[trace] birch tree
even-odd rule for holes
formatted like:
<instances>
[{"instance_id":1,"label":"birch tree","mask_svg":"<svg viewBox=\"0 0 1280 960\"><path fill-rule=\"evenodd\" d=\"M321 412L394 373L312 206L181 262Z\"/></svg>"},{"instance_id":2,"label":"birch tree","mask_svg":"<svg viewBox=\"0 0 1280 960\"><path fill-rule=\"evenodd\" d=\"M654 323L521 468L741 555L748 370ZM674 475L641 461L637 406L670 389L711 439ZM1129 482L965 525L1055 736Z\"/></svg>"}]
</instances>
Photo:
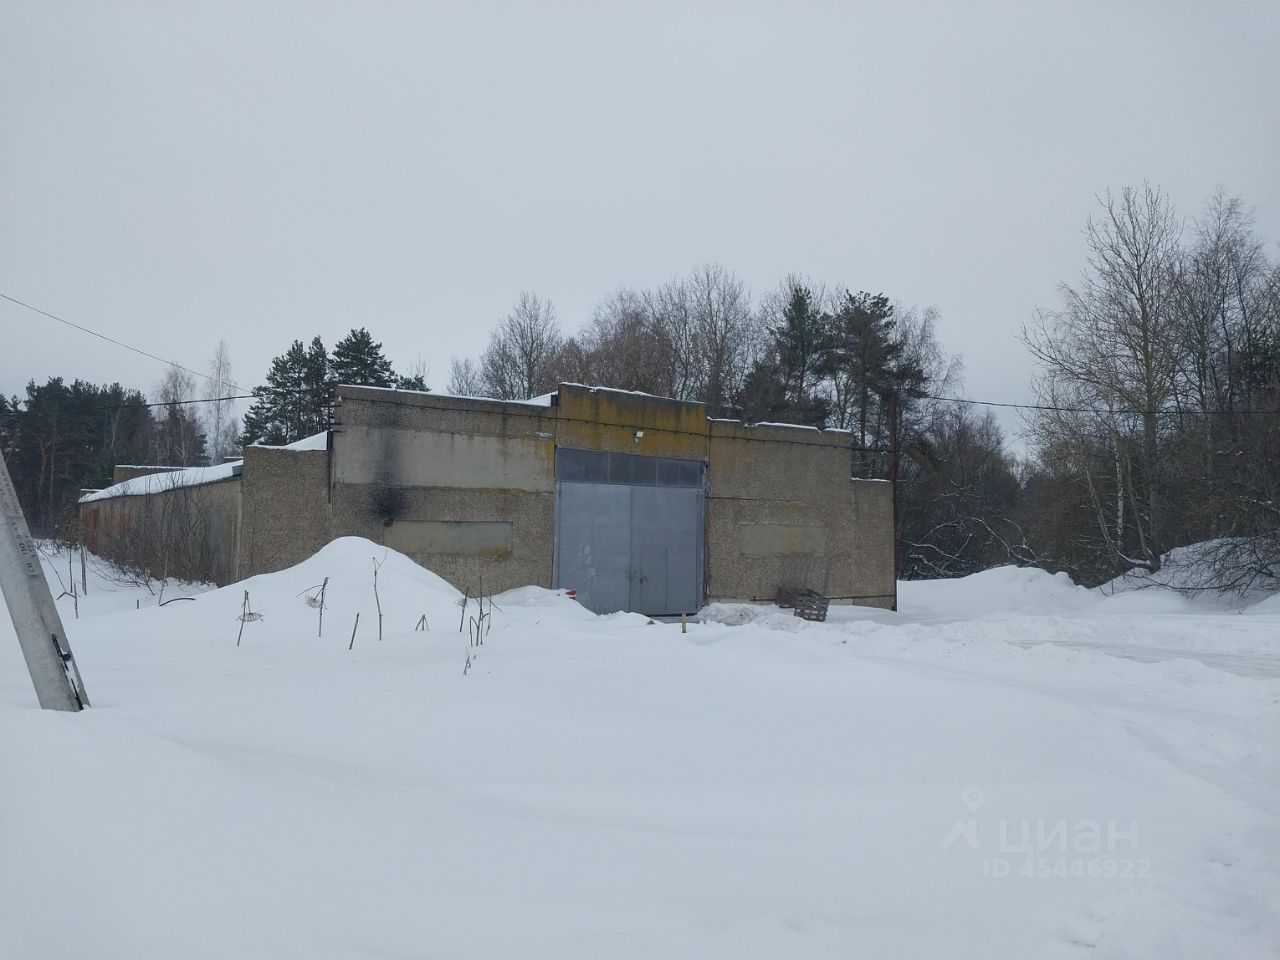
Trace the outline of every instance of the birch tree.
<instances>
[{"instance_id":1,"label":"birch tree","mask_svg":"<svg viewBox=\"0 0 1280 960\"><path fill-rule=\"evenodd\" d=\"M220 340L208 365L209 380L205 389L206 448L211 462L218 463L239 451L239 421L235 414L235 400L225 399L238 391L234 381L228 345L225 340Z\"/></svg>"},{"instance_id":2,"label":"birch tree","mask_svg":"<svg viewBox=\"0 0 1280 960\"><path fill-rule=\"evenodd\" d=\"M1100 536L1108 549L1129 565L1157 571L1165 548L1161 417L1174 400L1179 365L1174 280L1182 228L1170 202L1159 190L1145 183L1099 199L1101 212L1086 223L1085 237L1089 261L1077 284L1062 284L1063 309L1042 315L1022 336L1045 375L1036 385L1042 405L1059 409L1046 411L1039 424L1042 435L1084 436L1094 429L1106 436L1114 455L1114 490L1105 492L1112 479L1098 476L1089 457L1082 455L1080 465L1088 481ZM1083 415L1072 411L1085 409L1114 412Z\"/></svg>"}]
</instances>

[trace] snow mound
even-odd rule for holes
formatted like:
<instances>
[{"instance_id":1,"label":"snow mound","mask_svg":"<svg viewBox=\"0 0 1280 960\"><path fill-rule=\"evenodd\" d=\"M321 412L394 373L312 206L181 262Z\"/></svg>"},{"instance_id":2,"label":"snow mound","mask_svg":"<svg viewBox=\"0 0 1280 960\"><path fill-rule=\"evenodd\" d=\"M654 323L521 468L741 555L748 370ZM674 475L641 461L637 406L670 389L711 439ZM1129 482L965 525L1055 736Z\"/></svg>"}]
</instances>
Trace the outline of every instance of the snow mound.
<instances>
[{"instance_id":1,"label":"snow mound","mask_svg":"<svg viewBox=\"0 0 1280 960\"><path fill-rule=\"evenodd\" d=\"M1280 593L1275 593L1264 599L1254 603L1245 608L1243 612L1248 614L1269 615L1280 615Z\"/></svg>"},{"instance_id":2,"label":"snow mound","mask_svg":"<svg viewBox=\"0 0 1280 960\"><path fill-rule=\"evenodd\" d=\"M805 621L795 617L793 610L781 608L771 603L713 603L703 608L698 615L697 619L702 622L719 624L727 626L757 625L777 629L793 631L798 630Z\"/></svg>"},{"instance_id":3,"label":"snow mound","mask_svg":"<svg viewBox=\"0 0 1280 960\"><path fill-rule=\"evenodd\" d=\"M1141 615L1178 614L1195 612L1197 606L1193 601L1173 590L1159 588L1147 589L1131 589L1101 596L1093 611L1100 614L1136 614Z\"/></svg>"},{"instance_id":4,"label":"snow mound","mask_svg":"<svg viewBox=\"0 0 1280 960\"><path fill-rule=\"evenodd\" d=\"M1003 566L956 579L923 581L904 581L899 583L899 610L921 615L976 617L998 614L1031 613L1057 613L1081 610L1095 602L1089 590L1075 584L1066 573L1051 574L1038 568Z\"/></svg>"},{"instance_id":5,"label":"snow mound","mask_svg":"<svg viewBox=\"0 0 1280 960\"><path fill-rule=\"evenodd\" d=\"M201 595L195 603L186 603L176 616L205 623L226 621L235 633L247 591L251 612L262 614L262 620L246 623L243 642L248 644L256 633L273 641L314 642L320 630L320 592L324 593L323 637L348 638L356 629L355 647L378 635L380 606L384 636L466 631L471 618L478 614L475 597L471 595L463 611L463 593L404 554L361 537L345 537L333 540L303 562L284 570L256 576ZM567 623L596 619L594 615L559 591L524 586L492 598L502 620L521 622L562 619ZM377 571L377 595L374 591L375 567Z\"/></svg>"},{"instance_id":6,"label":"snow mound","mask_svg":"<svg viewBox=\"0 0 1280 960\"><path fill-rule=\"evenodd\" d=\"M1161 590L1178 592L1185 596L1204 600L1222 607L1239 608L1266 597L1271 592L1258 584L1263 581L1274 582L1268 577L1260 577L1251 583L1246 578L1238 584L1239 590L1231 587L1223 591L1217 568L1221 567L1229 569L1240 565L1245 569L1259 562L1250 541L1246 539L1219 538L1174 548L1162 556L1161 569L1153 573L1137 566L1102 586L1103 592L1116 594L1136 590Z\"/></svg>"},{"instance_id":7,"label":"snow mound","mask_svg":"<svg viewBox=\"0 0 1280 960\"><path fill-rule=\"evenodd\" d=\"M462 594L436 574L420 566L404 554L360 537L343 537L330 542L306 560L285 570L256 576L203 595L199 603L239 606L246 591L250 594L250 606L256 611L306 605L306 598L324 589L326 610L341 615L364 611L372 604L376 611L377 601L401 605L413 603L438 614L451 607L460 606ZM375 567L378 575L378 598L373 593Z\"/></svg>"},{"instance_id":8,"label":"snow mound","mask_svg":"<svg viewBox=\"0 0 1280 960\"><path fill-rule=\"evenodd\" d=\"M586 620L598 619L597 615L588 610L561 590L553 590L535 586L523 586L499 594L493 597L494 607L503 611L514 609L522 609L534 614L543 611L550 612L553 616L580 622Z\"/></svg>"}]
</instances>

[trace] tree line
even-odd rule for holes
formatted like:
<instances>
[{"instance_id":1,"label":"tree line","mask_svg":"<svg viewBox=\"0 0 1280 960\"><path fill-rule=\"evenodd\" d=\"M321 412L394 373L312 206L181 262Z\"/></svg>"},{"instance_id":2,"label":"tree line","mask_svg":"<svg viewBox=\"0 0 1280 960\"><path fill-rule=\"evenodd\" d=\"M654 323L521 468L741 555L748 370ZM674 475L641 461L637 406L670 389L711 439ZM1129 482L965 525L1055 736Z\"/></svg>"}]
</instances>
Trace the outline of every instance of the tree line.
<instances>
[{"instance_id":1,"label":"tree line","mask_svg":"<svg viewBox=\"0 0 1280 960\"><path fill-rule=\"evenodd\" d=\"M1276 585L1280 572L1280 264L1272 261L1244 202L1218 191L1188 223L1161 190L1145 183L1105 196L1084 230L1089 262L1079 280L1062 285L1062 306L1039 314L1022 335L1040 370L1034 385L1041 407L1027 422L1035 454L1024 481L1024 496L1037 510L1027 518L1042 560L1096 582L1130 567L1158 574L1169 548L1202 543L1194 560L1195 578L1205 586L1240 590L1256 584Z\"/></svg>"},{"instance_id":2,"label":"tree line","mask_svg":"<svg viewBox=\"0 0 1280 960\"><path fill-rule=\"evenodd\" d=\"M180 467L205 465L234 453L237 429L226 403L216 401L212 387L206 392L209 402L190 403L198 395L190 372L172 366L154 390L152 402L142 391L115 383L99 385L77 379L68 384L60 377L51 377L43 385L29 380L23 398L0 396L0 445L25 514L36 535L74 537L76 524L75 505L82 489L99 489L112 483L113 468L119 464L143 464ZM220 343L210 367L229 376L229 362L225 343Z\"/></svg>"}]
</instances>

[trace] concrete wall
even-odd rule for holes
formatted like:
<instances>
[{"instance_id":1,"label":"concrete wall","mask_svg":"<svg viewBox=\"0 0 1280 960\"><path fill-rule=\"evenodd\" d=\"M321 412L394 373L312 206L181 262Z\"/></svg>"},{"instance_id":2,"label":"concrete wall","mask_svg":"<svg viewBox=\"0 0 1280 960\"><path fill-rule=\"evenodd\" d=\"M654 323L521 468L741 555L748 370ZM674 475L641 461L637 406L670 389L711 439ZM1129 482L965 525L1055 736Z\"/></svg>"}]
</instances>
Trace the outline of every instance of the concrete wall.
<instances>
[{"instance_id":1,"label":"concrete wall","mask_svg":"<svg viewBox=\"0 0 1280 960\"><path fill-rule=\"evenodd\" d=\"M707 456L708 423L705 405L621 391L604 390L572 385L561 385L558 394L556 442L561 447L688 459L705 461Z\"/></svg>"},{"instance_id":2,"label":"concrete wall","mask_svg":"<svg viewBox=\"0 0 1280 960\"><path fill-rule=\"evenodd\" d=\"M359 535L394 548L439 574L459 589L491 593L527 584L550 585L552 571L556 411L551 407L342 386L333 436L332 536Z\"/></svg>"},{"instance_id":3,"label":"concrete wall","mask_svg":"<svg viewBox=\"0 0 1280 960\"><path fill-rule=\"evenodd\" d=\"M851 510L849 434L788 427L747 426L737 422L716 420L710 423L707 516L707 591L710 599L757 600L773 599L781 586L803 587L841 598L869 592L854 577L855 523Z\"/></svg>"},{"instance_id":4,"label":"concrete wall","mask_svg":"<svg viewBox=\"0 0 1280 960\"><path fill-rule=\"evenodd\" d=\"M360 535L404 552L462 589L496 591L525 584L551 585L554 540L555 449L559 447L690 459L709 463L704 539L704 586L708 599L772 599L783 586L811 587L833 597L886 606L893 601L891 505L885 494L888 485L849 480L849 434L708 420L705 405L616 391L562 384L554 407L342 386L332 444L331 536Z\"/></svg>"},{"instance_id":5,"label":"concrete wall","mask_svg":"<svg viewBox=\"0 0 1280 960\"><path fill-rule=\"evenodd\" d=\"M238 563L238 578L243 578L288 567L305 560L332 539L330 516L330 456L327 450L303 451L269 447L250 446L244 450L243 490L244 504Z\"/></svg>"},{"instance_id":6,"label":"concrete wall","mask_svg":"<svg viewBox=\"0 0 1280 960\"><path fill-rule=\"evenodd\" d=\"M115 497L79 505L82 538L89 550L126 567L158 578L164 576L226 584L236 580L236 561L242 509L242 482L240 476L212 483L162 490L152 494Z\"/></svg>"},{"instance_id":7,"label":"concrete wall","mask_svg":"<svg viewBox=\"0 0 1280 960\"><path fill-rule=\"evenodd\" d=\"M893 485L885 480L853 479L851 483L851 522L854 533L853 548L853 582L862 595L854 601L862 605L889 608L896 607L895 544L893 514Z\"/></svg>"},{"instance_id":8,"label":"concrete wall","mask_svg":"<svg viewBox=\"0 0 1280 960\"><path fill-rule=\"evenodd\" d=\"M187 502L201 505L204 527L174 526L205 554L214 579L221 583L298 564L336 536L362 536L405 553L460 589L490 593L528 584L551 585L554 552L555 452L558 447L688 459L708 463L704 539L704 589L708 599L774 599L780 587L808 587L833 597L885 607L894 601L891 487L886 483L850 480L849 436L842 432L709 421L703 404L562 384L556 406L455 398L414 392L340 386L328 451L247 447L241 480L186 489ZM171 494L97 501L80 508L90 534L123 557L142 558L147 552L129 532L153 523L160 510L143 504Z\"/></svg>"}]
</instances>

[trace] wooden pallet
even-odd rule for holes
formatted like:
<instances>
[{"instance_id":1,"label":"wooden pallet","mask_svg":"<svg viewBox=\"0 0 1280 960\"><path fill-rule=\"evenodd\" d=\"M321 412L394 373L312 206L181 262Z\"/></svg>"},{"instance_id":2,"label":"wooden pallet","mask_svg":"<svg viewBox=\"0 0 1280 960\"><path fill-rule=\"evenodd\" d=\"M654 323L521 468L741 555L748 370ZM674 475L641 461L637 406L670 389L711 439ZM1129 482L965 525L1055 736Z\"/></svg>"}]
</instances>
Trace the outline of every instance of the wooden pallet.
<instances>
[{"instance_id":1,"label":"wooden pallet","mask_svg":"<svg viewBox=\"0 0 1280 960\"><path fill-rule=\"evenodd\" d=\"M780 588L776 602L779 607L793 609L794 615L806 620L819 622L825 621L829 606L829 599L815 591L803 588Z\"/></svg>"}]
</instances>

